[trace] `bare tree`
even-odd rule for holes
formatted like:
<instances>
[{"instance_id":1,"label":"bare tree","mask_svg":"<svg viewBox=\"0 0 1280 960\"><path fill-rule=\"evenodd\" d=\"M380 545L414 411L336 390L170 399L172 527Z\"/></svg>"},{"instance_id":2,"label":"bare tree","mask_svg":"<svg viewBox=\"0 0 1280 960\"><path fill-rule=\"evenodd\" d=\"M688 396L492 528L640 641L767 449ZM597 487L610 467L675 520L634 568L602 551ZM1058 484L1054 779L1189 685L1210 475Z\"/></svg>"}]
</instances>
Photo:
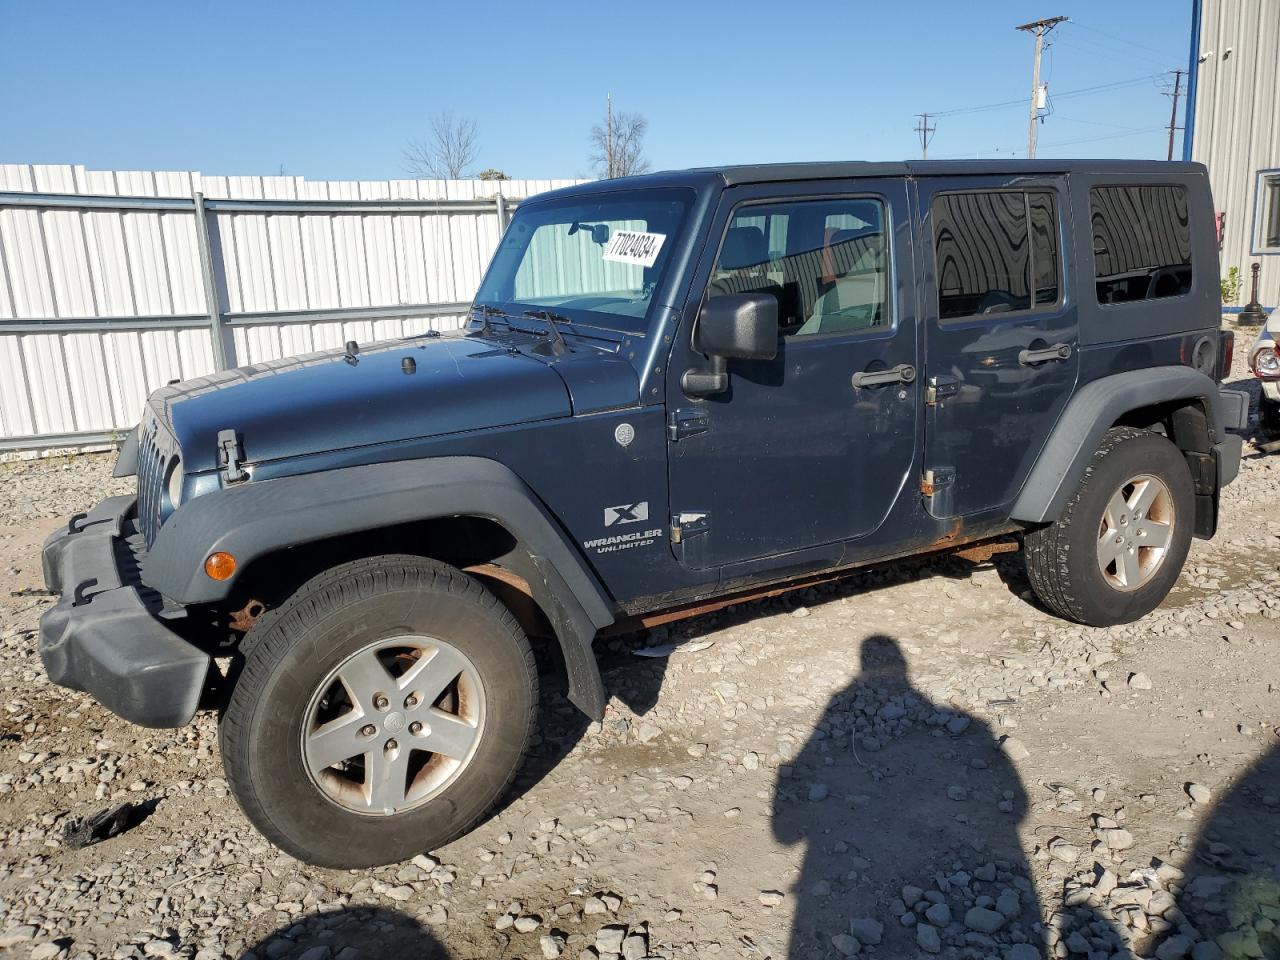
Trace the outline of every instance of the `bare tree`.
<instances>
[{"instance_id":1,"label":"bare tree","mask_svg":"<svg viewBox=\"0 0 1280 960\"><path fill-rule=\"evenodd\" d=\"M643 140L647 131L648 121L643 115L632 113L612 112L611 97L607 101L606 119L604 125L593 125L589 139L592 149L590 160L599 176L606 179L629 176L646 172L651 167L643 152Z\"/></svg>"},{"instance_id":2,"label":"bare tree","mask_svg":"<svg viewBox=\"0 0 1280 960\"><path fill-rule=\"evenodd\" d=\"M411 176L438 179L459 179L465 177L478 153L476 125L468 118L457 117L448 111L442 111L432 118L429 134L423 139L410 141L405 150L406 167Z\"/></svg>"}]
</instances>

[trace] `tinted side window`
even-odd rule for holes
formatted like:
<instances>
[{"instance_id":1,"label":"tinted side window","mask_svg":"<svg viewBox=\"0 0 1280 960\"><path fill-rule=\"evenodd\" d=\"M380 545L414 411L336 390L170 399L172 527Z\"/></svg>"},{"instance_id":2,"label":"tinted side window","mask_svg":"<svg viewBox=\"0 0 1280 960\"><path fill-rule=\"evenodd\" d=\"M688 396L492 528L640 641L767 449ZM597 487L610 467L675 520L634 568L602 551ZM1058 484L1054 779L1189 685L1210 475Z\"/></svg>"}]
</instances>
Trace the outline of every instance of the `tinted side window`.
<instances>
[{"instance_id":1,"label":"tinted side window","mask_svg":"<svg viewBox=\"0 0 1280 960\"><path fill-rule=\"evenodd\" d=\"M1057 303L1059 296L1059 235L1053 195L1049 193L1030 193L1028 197L1031 237L1031 260L1035 272L1034 301L1036 305Z\"/></svg>"},{"instance_id":2,"label":"tinted side window","mask_svg":"<svg viewBox=\"0 0 1280 960\"><path fill-rule=\"evenodd\" d=\"M868 198L801 201L741 207L731 219L709 286L709 296L748 292L766 292L778 298L780 330L787 336L847 333L886 326L890 323L888 300L888 254L885 244L885 205L879 200Z\"/></svg>"},{"instance_id":3,"label":"tinted side window","mask_svg":"<svg viewBox=\"0 0 1280 960\"><path fill-rule=\"evenodd\" d=\"M1189 292L1192 281L1190 230L1185 189L1177 186L1109 186L1092 188L1090 192L1092 235L1098 301L1105 304L1179 296Z\"/></svg>"},{"instance_id":4,"label":"tinted side window","mask_svg":"<svg viewBox=\"0 0 1280 960\"><path fill-rule=\"evenodd\" d=\"M1057 219L1053 195L1049 192L987 191L941 194L931 204L934 224L940 319L945 319L1019 311L1058 302L1060 269Z\"/></svg>"}]
</instances>

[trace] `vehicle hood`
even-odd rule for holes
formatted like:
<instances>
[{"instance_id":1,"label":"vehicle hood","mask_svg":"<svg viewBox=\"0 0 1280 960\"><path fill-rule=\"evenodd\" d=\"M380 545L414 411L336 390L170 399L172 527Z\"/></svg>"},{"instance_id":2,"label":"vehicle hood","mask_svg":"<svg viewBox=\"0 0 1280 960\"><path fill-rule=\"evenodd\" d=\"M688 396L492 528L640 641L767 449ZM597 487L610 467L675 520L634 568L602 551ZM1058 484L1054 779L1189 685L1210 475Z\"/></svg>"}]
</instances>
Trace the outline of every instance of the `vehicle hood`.
<instances>
[{"instance_id":1,"label":"vehicle hood","mask_svg":"<svg viewBox=\"0 0 1280 960\"><path fill-rule=\"evenodd\" d=\"M189 473L218 468L217 434L232 428L240 438L244 460L253 463L328 451L564 417L574 413L570 390L552 365L510 343L460 335L407 339L363 346L351 359L341 350L261 363L165 387L151 396L150 408L167 425L181 448L185 470Z\"/></svg>"}]
</instances>

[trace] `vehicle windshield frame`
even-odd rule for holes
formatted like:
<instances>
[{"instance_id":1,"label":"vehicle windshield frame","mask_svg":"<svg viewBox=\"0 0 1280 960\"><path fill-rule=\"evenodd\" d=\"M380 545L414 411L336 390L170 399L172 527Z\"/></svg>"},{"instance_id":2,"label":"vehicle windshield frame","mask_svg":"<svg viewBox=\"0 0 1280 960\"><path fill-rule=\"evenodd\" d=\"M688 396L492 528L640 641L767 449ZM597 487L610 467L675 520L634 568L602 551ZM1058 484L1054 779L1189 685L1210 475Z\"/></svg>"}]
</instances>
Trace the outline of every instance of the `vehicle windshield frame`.
<instances>
[{"instance_id":1,"label":"vehicle windshield frame","mask_svg":"<svg viewBox=\"0 0 1280 960\"><path fill-rule=\"evenodd\" d=\"M699 193L688 185L669 186L620 187L616 190L575 193L528 201L518 206L476 293L473 308L490 305L510 317L524 317L527 311L553 311L561 330L571 332L576 326L624 337L646 336L657 310L668 304L677 272L678 251L691 228ZM576 297L568 293L520 299L515 292L516 277L527 256L536 229L551 224L582 224L584 236L591 238L590 224L609 219L616 221L635 218L625 216L625 206L658 203L678 204L674 227L663 234L664 239L652 268L643 268L646 275L651 269L655 275L645 282L649 291L642 315L573 306L562 301L566 297L578 299L601 295L586 289ZM594 211L604 215L575 216L567 211ZM562 314L569 323L559 322Z\"/></svg>"}]
</instances>

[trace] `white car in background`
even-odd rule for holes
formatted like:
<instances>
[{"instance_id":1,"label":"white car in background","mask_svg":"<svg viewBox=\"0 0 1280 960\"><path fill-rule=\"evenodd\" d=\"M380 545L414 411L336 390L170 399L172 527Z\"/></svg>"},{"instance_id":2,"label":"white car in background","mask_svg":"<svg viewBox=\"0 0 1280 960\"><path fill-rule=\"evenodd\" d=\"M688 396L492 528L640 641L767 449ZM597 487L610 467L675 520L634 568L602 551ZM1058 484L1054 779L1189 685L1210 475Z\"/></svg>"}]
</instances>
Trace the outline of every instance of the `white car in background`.
<instances>
[{"instance_id":1,"label":"white car in background","mask_svg":"<svg viewBox=\"0 0 1280 960\"><path fill-rule=\"evenodd\" d=\"M1250 367L1255 376L1261 381L1262 391L1260 399L1260 426L1263 433L1270 436L1280 436L1280 307L1271 313L1250 354Z\"/></svg>"}]
</instances>

